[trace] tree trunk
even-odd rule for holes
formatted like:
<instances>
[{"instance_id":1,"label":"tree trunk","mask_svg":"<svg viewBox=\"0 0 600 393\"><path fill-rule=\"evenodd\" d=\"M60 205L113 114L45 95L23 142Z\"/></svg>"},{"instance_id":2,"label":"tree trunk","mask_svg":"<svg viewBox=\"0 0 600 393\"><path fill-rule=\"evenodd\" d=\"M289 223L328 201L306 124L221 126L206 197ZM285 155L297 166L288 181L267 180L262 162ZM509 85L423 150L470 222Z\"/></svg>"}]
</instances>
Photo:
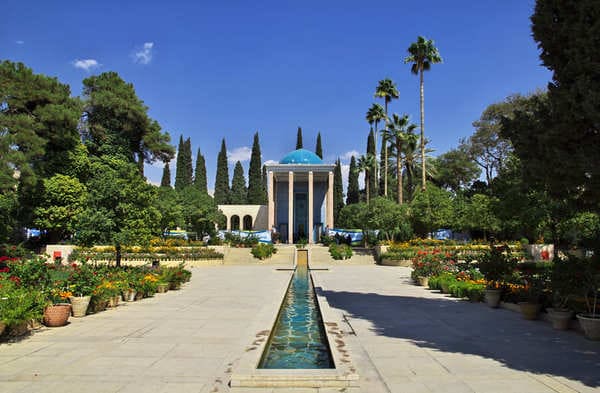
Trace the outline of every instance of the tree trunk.
<instances>
[{"instance_id":1,"label":"tree trunk","mask_svg":"<svg viewBox=\"0 0 600 393\"><path fill-rule=\"evenodd\" d=\"M387 147L388 145L384 138L385 143L384 144L384 176L384 196L387 197L387 185L388 165L388 149ZM385 106L386 126L387 128L388 120L388 101L387 96L385 100Z\"/></svg>"},{"instance_id":2,"label":"tree trunk","mask_svg":"<svg viewBox=\"0 0 600 393\"><path fill-rule=\"evenodd\" d=\"M115 262L116 260L116 266L119 267L121 266L121 246L120 244L115 246L116 253L116 257Z\"/></svg>"},{"instance_id":3,"label":"tree trunk","mask_svg":"<svg viewBox=\"0 0 600 393\"><path fill-rule=\"evenodd\" d=\"M401 149L401 145L397 144L396 148L397 156L396 164L397 178L397 196L398 204L403 204L403 181L402 168Z\"/></svg>"},{"instance_id":4,"label":"tree trunk","mask_svg":"<svg viewBox=\"0 0 600 393\"><path fill-rule=\"evenodd\" d=\"M141 152L139 153L138 154L138 161L137 163L139 171L141 176L144 177L144 157L142 152Z\"/></svg>"},{"instance_id":5,"label":"tree trunk","mask_svg":"<svg viewBox=\"0 0 600 393\"><path fill-rule=\"evenodd\" d=\"M369 202L369 187L370 177L367 170L366 172L365 170L365 176L366 194L366 199L367 205Z\"/></svg>"},{"instance_id":6,"label":"tree trunk","mask_svg":"<svg viewBox=\"0 0 600 393\"><path fill-rule=\"evenodd\" d=\"M421 162L422 176L422 190L426 190L426 180L425 153L424 118L424 85L423 76L424 72L421 66L420 73L420 111L421 133L421 156L422 164Z\"/></svg>"},{"instance_id":7,"label":"tree trunk","mask_svg":"<svg viewBox=\"0 0 600 393\"><path fill-rule=\"evenodd\" d=\"M378 168L379 168L377 156L378 133L378 123L379 122L375 121L375 140L374 147L375 167L375 171L374 172L376 184L379 185L379 172ZM380 189L379 192L381 192Z\"/></svg>"}]
</instances>

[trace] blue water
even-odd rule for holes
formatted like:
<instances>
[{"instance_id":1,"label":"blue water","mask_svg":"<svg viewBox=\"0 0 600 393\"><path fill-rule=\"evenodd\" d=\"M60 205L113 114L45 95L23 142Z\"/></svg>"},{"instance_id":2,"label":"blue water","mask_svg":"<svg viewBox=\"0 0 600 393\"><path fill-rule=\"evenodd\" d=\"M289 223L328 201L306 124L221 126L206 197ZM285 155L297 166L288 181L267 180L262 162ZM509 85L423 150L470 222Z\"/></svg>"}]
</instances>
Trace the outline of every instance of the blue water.
<instances>
[{"instance_id":1,"label":"blue water","mask_svg":"<svg viewBox=\"0 0 600 393\"><path fill-rule=\"evenodd\" d=\"M311 369L334 368L333 362L325 333L312 282L306 265L298 265L295 272L268 344L258 368L273 369Z\"/></svg>"}]
</instances>

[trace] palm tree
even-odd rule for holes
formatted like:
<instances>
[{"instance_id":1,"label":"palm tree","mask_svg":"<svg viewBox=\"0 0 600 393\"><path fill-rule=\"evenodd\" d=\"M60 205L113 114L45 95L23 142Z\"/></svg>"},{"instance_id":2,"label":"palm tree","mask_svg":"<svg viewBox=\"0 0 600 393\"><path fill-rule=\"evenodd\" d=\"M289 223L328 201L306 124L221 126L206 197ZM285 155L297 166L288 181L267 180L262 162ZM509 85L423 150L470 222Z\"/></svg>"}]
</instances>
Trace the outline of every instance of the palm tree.
<instances>
[{"instance_id":1,"label":"palm tree","mask_svg":"<svg viewBox=\"0 0 600 393\"><path fill-rule=\"evenodd\" d=\"M412 143L405 144L404 149L404 153L405 169L407 181L407 191L410 196L414 196L414 180L419 178L418 174L422 166L420 154L417 154L419 143L419 135L413 134L412 139ZM433 156L427 155L435 150L426 148L425 152L426 166L426 180L438 177L437 176L437 170L434 164L435 162ZM428 142L426 138L426 146Z\"/></svg>"},{"instance_id":2,"label":"palm tree","mask_svg":"<svg viewBox=\"0 0 600 393\"><path fill-rule=\"evenodd\" d=\"M391 79L387 78L378 82L374 96L380 98L384 98L385 111L385 115L386 125L389 120L388 116L388 105L391 100L399 98L399 93L395 84ZM382 147L384 150L384 196L387 196L387 171L388 152L387 141L384 139L382 139Z\"/></svg>"},{"instance_id":3,"label":"palm tree","mask_svg":"<svg viewBox=\"0 0 600 393\"><path fill-rule=\"evenodd\" d=\"M434 45L433 40L428 40L419 35L416 42L412 43L408 49L409 56L404 59L405 64L412 63L411 70L412 73L420 76L420 127L421 133L420 137L421 161L422 165L421 169L422 173L422 189L425 190L426 186L425 151L424 116L424 82L423 77L424 71L428 71L432 64L441 63L442 59L437 48Z\"/></svg>"},{"instance_id":4,"label":"palm tree","mask_svg":"<svg viewBox=\"0 0 600 393\"><path fill-rule=\"evenodd\" d=\"M374 156L377 157L378 132L378 123L386 119L386 115L382 106L378 103L374 103L369 109L366 114L366 120L372 127L373 123L375 127L375 147ZM377 179L379 178L378 173L378 169L377 160L375 160L375 178Z\"/></svg>"},{"instance_id":5,"label":"palm tree","mask_svg":"<svg viewBox=\"0 0 600 393\"><path fill-rule=\"evenodd\" d=\"M408 143L411 135L416 136L413 132L417 126L410 123L409 116L405 114L401 117L397 114L393 114L392 118L388 123L386 129L383 131L386 138L390 140L395 149L397 182L397 198L398 204L403 204L403 176L402 172L403 162L404 145Z\"/></svg>"},{"instance_id":6,"label":"palm tree","mask_svg":"<svg viewBox=\"0 0 600 393\"><path fill-rule=\"evenodd\" d=\"M370 197L370 192L369 187L371 170L374 166L375 161L376 161L375 157L371 154L361 155L358 160L357 166L357 170L360 172L365 172L365 176L366 198L366 202L369 203Z\"/></svg>"}]
</instances>

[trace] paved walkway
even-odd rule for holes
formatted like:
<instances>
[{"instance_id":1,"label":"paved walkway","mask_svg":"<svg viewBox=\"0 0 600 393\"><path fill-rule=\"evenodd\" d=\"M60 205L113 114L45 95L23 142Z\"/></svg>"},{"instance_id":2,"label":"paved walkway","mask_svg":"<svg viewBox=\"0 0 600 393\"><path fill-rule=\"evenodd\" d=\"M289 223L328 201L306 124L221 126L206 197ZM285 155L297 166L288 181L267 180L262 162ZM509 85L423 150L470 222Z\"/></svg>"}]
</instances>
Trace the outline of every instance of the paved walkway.
<instances>
[{"instance_id":1,"label":"paved walkway","mask_svg":"<svg viewBox=\"0 0 600 393\"><path fill-rule=\"evenodd\" d=\"M600 391L600 343L589 342L575 332L556 332L547 323L521 320L518 314L504 310L492 310L483 305L458 301L409 284L407 268L373 266L346 266L337 264L328 271L314 272L332 306L347 316L356 335L347 337L361 380L361 392L547 392ZM275 270L273 265L211 266L194 268L192 281L182 289L80 319L73 319L68 327L50 329L46 328L15 344L0 343L0 392L103 392L112 393L143 392L226 392L229 374L255 335L252 326L267 304L270 308L287 282L288 273ZM235 392L269 392L269 389L242 389ZM320 389L321 393L339 392L334 389ZM317 390L286 390L298 393Z\"/></svg>"}]
</instances>

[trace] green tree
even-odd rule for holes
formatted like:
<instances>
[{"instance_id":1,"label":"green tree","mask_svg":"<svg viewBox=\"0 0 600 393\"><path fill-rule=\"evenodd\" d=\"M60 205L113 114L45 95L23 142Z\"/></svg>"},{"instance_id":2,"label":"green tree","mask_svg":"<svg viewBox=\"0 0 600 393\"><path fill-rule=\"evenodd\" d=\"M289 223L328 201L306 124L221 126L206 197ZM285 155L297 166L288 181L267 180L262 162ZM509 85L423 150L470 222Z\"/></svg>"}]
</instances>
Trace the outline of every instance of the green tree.
<instances>
[{"instance_id":1,"label":"green tree","mask_svg":"<svg viewBox=\"0 0 600 393\"><path fill-rule=\"evenodd\" d=\"M420 121L421 141L420 145L421 153L421 163L422 189L426 189L426 177L425 138L424 95L424 72L430 70L432 64L441 63L442 59L437 48L435 46L433 40L428 40L420 35L416 41L409 46L408 50L409 56L405 58L404 63L412 63L411 68L412 74L419 75L420 81Z\"/></svg>"},{"instance_id":2,"label":"green tree","mask_svg":"<svg viewBox=\"0 0 600 393\"><path fill-rule=\"evenodd\" d=\"M206 166L205 159L201 152L198 148L197 154L194 179L194 185L200 192L204 193L208 193L207 181Z\"/></svg>"},{"instance_id":3,"label":"green tree","mask_svg":"<svg viewBox=\"0 0 600 393\"><path fill-rule=\"evenodd\" d=\"M480 176L481 170L475 162L471 158L470 154L464 148L460 147L456 149L452 149L438 157L435 162L438 175L434 182L439 186L450 190L456 193L467 187Z\"/></svg>"},{"instance_id":4,"label":"green tree","mask_svg":"<svg viewBox=\"0 0 600 393\"><path fill-rule=\"evenodd\" d=\"M184 160L185 167L184 165L185 181L185 186L193 185L193 163L192 158L191 139L188 137L184 143L185 162Z\"/></svg>"},{"instance_id":5,"label":"green tree","mask_svg":"<svg viewBox=\"0 0 600 393\"><path fill-rule=\"evenodd\" d=\"M140 174L144 174L144 162L167 161L173 158L174 150L170 143L170 137L168 133L162 133L160 125L149 117L147 113L148 109L137 96L132 83L126 83L116 72L108 72L86 78L83 82L84 86L85 110L84 117L86 121L85 128L91 151L94 155L115 154L121 154L133 162L137 163Z\"/></svg>"},{"instance_id":6,"label":"green tree","mask_svg":"<svg viewBox=\"0 0 600 393\"><path fill-rule=\"evenodd\" d=\"M263 178L261 170L261 152L258 131L254 136L254 137L248 175L248 183L247 202L248 204L263 205L267 203L266 189L264 186Z\"/></svg>"},{"instance_id":7,"label":"green tree","mask_svg":"<svg viewBox=\"0 0 600 393\"><path fill-rule=\"evenodd\" d=\"M180 205L182 206L184 219L188 231L196 232L200 238L206 235L214 236L216 232L215 223L221 227L225 227L225 216L219 211L215 200L207 194L201 192L194 187L187 187L179 193L180 197Z\"/></svg>"},{"instance_id":8,"label":"green tree","mask_svg":"<svg viewBox=\"0 0 600 393\"><path fill-rule=\"evenodd\" d=\"M412 229L408 214L408 209L404 206L399 205L384 197L373 198L367 206L365 218L367 229L376 230L380 230L384 238L389 241L395 239L404 241L409 240L412 234Z\"/></svg>"},{"instance_id":9,"label":"green tree","mask_svg":"<svg viewBox=\"0 0 600 393\"><path fill-rule=\"evenodd\" d=\"M323 159L323 155L322 146L321 135L319 131L318 133L316 143L315 153L319 158Z\"/></svg>"},{"instance_id":10,"label":"green tree","mask_svg":"<svg viewBox=\"0 0 600 393\"><path fill-rule=\"evenodd\" d=\"M298 127L297 134L296 150L297 149L301 149L303 148L302 131L301 127Z\"/></svg>"},{"instance_id":11,"label":"green tree","mask_svg":"<svg viewBox=\"0 0 600 393\"><path fill-rule=\"evenodd\" d=\"M370 179L374 165L375 157L370 154L365 155L367 156L363 155L359 158L357 165L357 172L365 172L365 182L366 198L366 202L369 203L370 197L370 183L371 183Z\"/></svg>"},{"instance_id":12,"label":"green tree","mask_svg":"<svg viewBox=\"0 0 600 393\"><path fill-rule=\"evenodd\" d=\"M471 230L480 230L483 234L483 239L487 241L487 235L497 233L500 229L500 222L493 212L493 201L491 197L483 194L476 194L471 197L466 214L467 212L467 221L469 224Z\"/></svg>"},{"instance_id":13,"label":"green tree","mask_svg":"<svg viewBox=\"0 0 600 393\"><path fill-rule=\"evenodd\" d=\"M384 99L385 113L385 119L387 124L388 118L388 104L394 99L399 99L399 94L396 85L391 79L387 78L379 81L374 94L375 97ZM383 195L387 196L388 162L388 147L386 139L382 139L382 149L384 153L384 191Z\"/></svg>"},{"instance_id":14,"label":"green tree","mask_svg":"<svg viewBox=\"0 0 600 393\"><path fill-rule=\"evenodd\" d=\"M433 230L450 227L453 220L453 207L451 195L447 192L431 184L424 190L417 191L410 205L411 211L411 216L414 231L419 235L424 237L431 233Z\"/></svg>"},{"instance_id":15,"label":"green tree","mask_svg":"<svg viewBox=\"0 0 600 393\"><path fill-rule=\"evenodd\" d=\"M363 202L358 202L360 203L355 203L346 205L339 213L339 222L336 223L336 225L342 228L355 229L359 229L363 230L367 229L366 220L367 204Z\"/></svg>"},{"instance_id":16,"label":"green tree","mask_svg":"<svg viewBox=\"0 0 600 393\"><path fill-rule=\"evenodd\" d=\"M374 196L378 195L377 188L377 180L375 176L376 170L377 161L375 153L376 151L374 133L372 129L368 135L367 144L367 148L366 153L374 158L372 165L369 172L369 185L370 193Z\"/></svg>"},{"instance_id":17,"label":"green tree","mask_svg":"<svg viewBox=\"0 0 600 393\"><path fill-rule=\"evenodd\" d=\"M244 175L244 171L241 162L237 161L235 165L234 170L231 189L229 199L230 204L247 204L247 192Z\"/></svg>"},{"instance_id":18,"label":"green tree","mask_svg":"<svg viewBox=\"0 0 600 393\"><path fill-rule=\"evenodd\" d=\"M227 157L227 152L226 148L225 139L222 139L221 149L218 155L217 161L217 165L215 185L214 199L217 205L222 204L229 204L229 173Z\"/></svg>"},{"instance_id":19,"label":"green tree","mask_svg":"<svg viewBox=\"0 0 600 393\"><path fill-rule=\"evenodd\" d=\"M185 223L183 213L183 209L180 200L179 192L170 187L160 187L157 191L158 197L154 199L153 208L160 212L159 226L161 234L164 234L171 229L179 228L185 228Z\"/></svg>"},{"instance_id":20,"label":"green tree","mask_svg":"<svg viewBox=\"0 0 600 393\"><path fill-rule=\"evenodd\" d=\"M334 215L334 222L338 222L337 221L339 217L339 213L344 206L343 181L342 177L341 164L339 157L335 163L334 174L334 189L333 193Z\"/></svg>"},{"instance_id":21,"label":"green tree","mask_svg":"<svg viewBox=\"0 0 600 393\"><path fill-rule=\"evenodd\" d=\"M73 234L75 218L83 211L87 193L87 189L78 179L60 174L58 174L50 178L43 180L43 196L40 204L35 210L34 214L35 218L34 223L37 227L48 231L48 238L49 242L54 243L64 239Z\"/></svg>"},{"instance_id":22,"label":"green tree","mask_svg":"<svg viewBox=\"0 0 600 393\"><path fill-rule=\"evenodd\" d=\"M347 197L346 202L347 205L354 204L358 203L360 194L358 178L359 176L359 172L357 169L356 159L352 155L349 166L348 181Z\"/></svg>"},{"instance_id":23,"label":"green tree","mask_svg":"<svg viewBox=\"0 0 600 393\"><path fill-rule=\"evenodd\" d=\"M404 148L405 144L414 143L415 136L414 131L416 125L410 123L409 116L405 114L405 115L401 117L394 113L392 119L387 123L387 127L384 131L384 138L390 141L396 153L397 194L397 200L398 204L403 204L403 181L402 170L404 165L403 160ZM408 139L413 139L412 142Z\"/></svg>"},{"instance_id":24,"label":"green tree","mask_svg":"<svg viewBox=\"0 0 600 393\"><path fill-rule=\"evenodd\" d=\"M161 187L171 188L171 177L170 166L169 162L165 162L165 164L163 170L161 181Z\"/></svg>"},{"instance_id":25,"label":"green tree","mask_svg":"<svg viewBox=\"0 0 600 393\"><path fill-rule=\"evenodd\" d=\"M182 135L180 135L179 143L178 146L177 151L176 168L175 181L174 185L176 190L182 190L185 186L185 163L184 165L185 157L185 142Z\"/></svg>"},{"instance_id":26,"label":"green tree","mask_svg":"<svg viewBox=\"0 0 600 393\"><path fill-rule=\"evenodd\" d=\"M154 207L154 202L158 188L148 184L140 174L136 165L127 161L125 157L111 156L105 156L101 158L92 159L91 168L92 176L86 185L89 190L94 190L88 193L85 208L78 217L75 230L75 239L78 244L87 245L100 244L111 244L115 247L116 263L120 266L122 247L130 245L147 245L152 235L160 234L160 212Z\"/></svg>"}]
</instances>

